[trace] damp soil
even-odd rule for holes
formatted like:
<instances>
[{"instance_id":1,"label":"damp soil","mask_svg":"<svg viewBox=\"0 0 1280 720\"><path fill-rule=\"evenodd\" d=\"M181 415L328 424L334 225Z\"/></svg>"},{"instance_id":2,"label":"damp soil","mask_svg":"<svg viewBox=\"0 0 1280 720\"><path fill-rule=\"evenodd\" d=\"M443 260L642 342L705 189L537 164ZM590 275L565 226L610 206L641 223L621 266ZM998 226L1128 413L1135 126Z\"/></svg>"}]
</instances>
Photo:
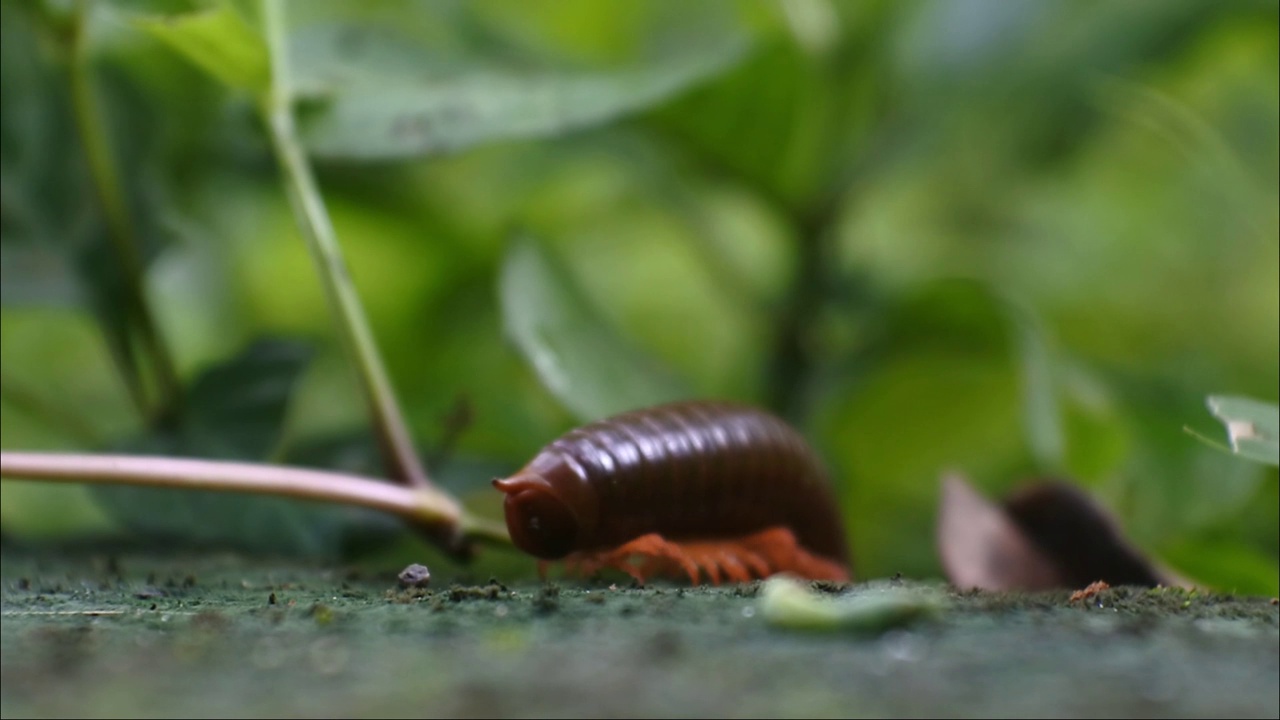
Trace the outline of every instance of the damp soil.
<instances>
[{"instance_id":1,"label":"damp soil","mask_svg":"<svg viewBox=\"0 0 1280 720\"><path fill-rule=\"evenodd\" d=\"M940 616L914 626L877 633L798 633L769 626L759 611L758 584L714 588L574 582L445 582L422 588L401 588L396 569L377 571L213 554L173 556L5 552L2 557L3 624L0 642L0 715L11 716L165 717L186 716L716 717L935 716L1277 717L1280 713L1280 607L1272 600L1169 589L1113 588L1072 601L1071 593L1007 594L947 592L951 603ZM851 587L823 585L823 593L880 592L886 584L936 591L937 586L885 580Z\"/></svg>"}]
</instances>

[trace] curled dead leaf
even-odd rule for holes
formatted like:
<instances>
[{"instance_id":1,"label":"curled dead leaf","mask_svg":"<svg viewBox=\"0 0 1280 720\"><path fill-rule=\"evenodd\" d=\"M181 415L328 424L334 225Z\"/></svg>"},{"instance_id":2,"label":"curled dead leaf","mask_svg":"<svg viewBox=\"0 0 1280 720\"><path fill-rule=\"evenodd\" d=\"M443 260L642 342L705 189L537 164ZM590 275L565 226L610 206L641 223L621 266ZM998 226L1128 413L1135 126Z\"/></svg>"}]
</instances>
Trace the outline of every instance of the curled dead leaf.
<instances>
[{"instance_id":1,"label":"curled dead leaf","mask_svg":"<svg viewBox=\"0 0 1280 720\"><path fill-rule=\"evenodd\" d=\"M1064 583L1054 565L1023 533L1004 511L981 496L961 476L955 474L944 477L937 531L937 543L943 567L950 582L961 589L976 588L995 591L1051 589Z\"/></svg>"},{"instance_id":2,"label":"curled dead leaf","mask_svg":"<svg viewBox=\"0 0 1280 720\"><path fill-rule=\"evenodd\" d=\"M1044 481L1031 484L1011 494L1001 505L995 505L978 494L961 475L953 473L944 476L937 531L938 550L948 579L957 587L999 591L1086 587L1098 581L1111 585L1187 585L1185 581L1150 561L1124 537L1117 522L1083 491L1065 482Z\"/></svg>"}]
</instances>

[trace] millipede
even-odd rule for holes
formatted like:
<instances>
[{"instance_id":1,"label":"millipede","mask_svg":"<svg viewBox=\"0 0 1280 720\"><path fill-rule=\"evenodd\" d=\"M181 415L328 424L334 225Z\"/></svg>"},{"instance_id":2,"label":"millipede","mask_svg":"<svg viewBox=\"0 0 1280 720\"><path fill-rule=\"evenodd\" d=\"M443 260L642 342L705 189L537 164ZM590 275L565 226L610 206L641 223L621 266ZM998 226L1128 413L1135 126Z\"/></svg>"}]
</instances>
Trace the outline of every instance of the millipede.
<instances>
[{"instance_id":1,"label":"millipede","mask_svg":"<svg viewBox=\"0 0 1280 720\"><path fill-rule=\"evenodd\" d=\"M687 577L696 585L703 574L714 585L724 578L739 582L783 572L814 580L846 581L852 577L845 531L832 486L821 462L799 433L777 417L750 406L718 401L685 401L627 412L574 429L547 445L514 476L492 481L504 495L504 512L509 533L516 547L538 558L544 575L549 561L563 560L569 569L589 574L607 567L622 570L643 583L649 576Z\"/></svg>"}]
</instances>

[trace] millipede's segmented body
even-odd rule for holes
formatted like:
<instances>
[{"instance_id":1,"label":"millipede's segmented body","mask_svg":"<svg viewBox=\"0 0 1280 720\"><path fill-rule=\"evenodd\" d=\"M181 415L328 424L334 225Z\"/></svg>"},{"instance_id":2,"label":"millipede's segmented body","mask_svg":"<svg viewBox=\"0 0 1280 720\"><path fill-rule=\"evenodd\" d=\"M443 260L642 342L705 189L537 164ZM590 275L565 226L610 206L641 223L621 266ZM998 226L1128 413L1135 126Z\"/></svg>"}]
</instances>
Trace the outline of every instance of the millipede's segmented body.
<instances>
[{"instance_id":1,"label":"millipede's segmented body","mask_svg":"<svg viewBox=\"0 0 1280 720\"><path fill-rule=\"evenodd\" d=\"M509 531L516 546L545 561L566 558L586 569L610 564L643 579L644 572L687 572L696 583L699 568L716 583L721 573L735 580L785 571L820 579L848 579L848 553L842 521L823 467L805 441L779 418L749 407L721 402L681 402L626 413L573 430L547 446L517 474L494 484L506 494L505 511ZM640 568L627 564L636 555L648 560Z\"/></svg>"}]
</instances>

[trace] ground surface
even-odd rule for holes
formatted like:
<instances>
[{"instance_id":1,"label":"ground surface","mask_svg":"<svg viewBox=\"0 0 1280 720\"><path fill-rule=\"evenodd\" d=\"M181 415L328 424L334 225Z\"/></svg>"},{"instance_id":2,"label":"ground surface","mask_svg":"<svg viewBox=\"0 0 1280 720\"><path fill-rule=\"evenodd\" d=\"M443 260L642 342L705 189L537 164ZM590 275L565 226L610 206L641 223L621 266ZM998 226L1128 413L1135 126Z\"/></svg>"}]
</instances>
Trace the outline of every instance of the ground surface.
<instances>
[{"instance_id":1,"label":"ground surface","mask_svg":"<svg viewBox=\"0 0 1280 720\"><path fill-rule=\"evenodd\" d=\"M1084 601L1069 602L1069 593L1016 596L952 594L950 608L934 621L877 635L799 634L767 626L758 610L757 585L691 590L668 585L638 589L579 583L501 585L497 583L412 590L399 589L394 574L206 555L176 557L32 554L6 551L2 557L3 629L0 644L0 711L5 717L28 716L579 716L1042 716L1047 715L1277 717L1280 713L1280 609L1267 598L1235 598L1171 590L1112 589ZM882 583L852 589L854 593L882 592Z\"/></svg>"}]
</instances>

